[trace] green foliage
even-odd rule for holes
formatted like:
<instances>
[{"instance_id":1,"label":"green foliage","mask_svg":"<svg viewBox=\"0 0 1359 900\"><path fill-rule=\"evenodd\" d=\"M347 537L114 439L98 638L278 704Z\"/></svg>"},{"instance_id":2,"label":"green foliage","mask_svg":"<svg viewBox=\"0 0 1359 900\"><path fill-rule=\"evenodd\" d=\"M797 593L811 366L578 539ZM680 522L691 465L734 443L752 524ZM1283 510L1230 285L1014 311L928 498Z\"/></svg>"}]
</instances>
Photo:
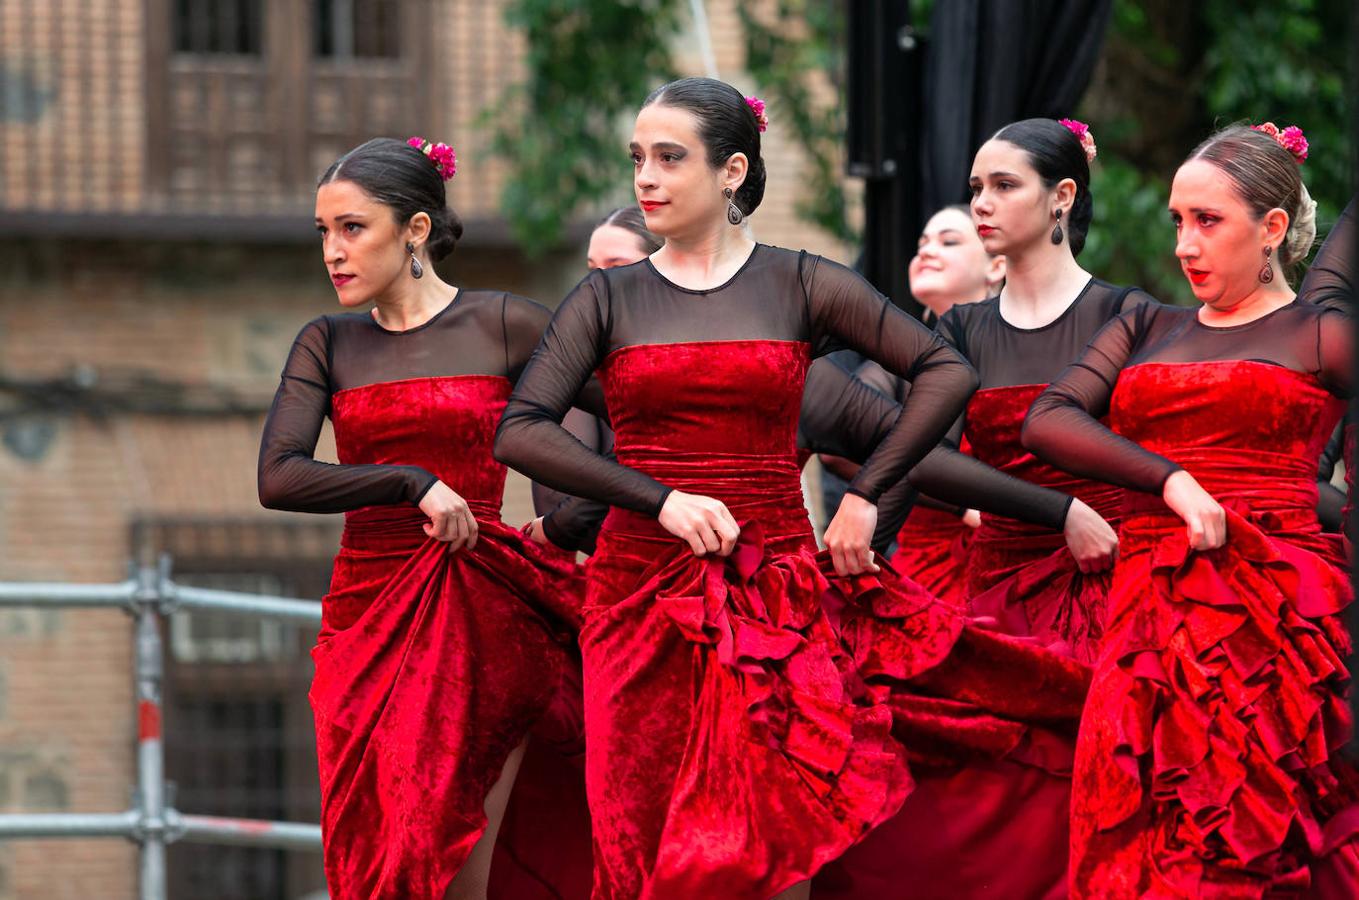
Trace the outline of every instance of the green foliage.
<instances>
[{"instance_id":1,"label":"green foliage","mask_svg":"<svg viewBox=\"0 0 1359 900\"><path fill-rule=\"evenodd\" d=\"M1216 128L1242 119L1301 125L1313 151L1303 171L1325 227L1350 197L1352 152L1348 130L1349 0L1278 0L1250 5L1222 0L1116 0L1101 70L1081 112L1095 132L1101 153L1092 174L1097 217L1081 262L1106 279L1143 285L1167 301L1189 296L1173 255L1173 235L1165 211L1171 176L1188 151ZM622 192L630 172L622 146L629 118L649 89L675 75L669 51L688 14L683 0L512 0L506 17L526 38L528 77L487 117L495 129L495 147L513 169L501 202L518 241L530 250L543 249L560 238L562 224L582 211ZM814 103L813 79L826 77L841 91L844 56L844 4L835 0L780 0L772 5L737 5L745 36L748 70L781 128L789 128L806 153L809 170L796 205L800 216L844 240L856 239L848 220L842 173L845 121L842 103ZM913 21L926 25L932 0L911 0Z\"/></svg>"},{"instance_id":2,"label":"green foliage","mask_svg":"<svg viewBox=\"0 0 1359 900\"><path fill-rule=\"evenodd\" d=\"M1166 302L1186 302L1191 298L1174 257L1174 236L1165 211L1173 171L1194 146L1218 128L1239 121L1300 125L1307 134L1312 153L1301 172L1318 206L1323 233L1353 192L1346 79L1350 29L1348 0L1276 0L1264 5L1212 0L1185 8L1178 0L1117 0L1106 44L1104 78L1094 86L1083 107L1096 134L1100 153L1091 175L1097 214L1081 264L1112 281L1141 284Z\"/></svg>"},{"instance_id":3,"label":"green foliage","mask_svg":"<svg viewBox=\"0 0 1359 900\"><path fill-rule=\"evenodd\" d=\"M518 241L532 253L559 240L563 223L606 197L618 195L631 175L622 145L628 121L640 101L656 85L675 76L669 50L683 23L687 5L680 0L515 0L507 8L507 21L525 36L528 51L526 81L509 89L503 102L487 112L484 121L494 129L496 151L505 157L512 170L500 203ZM807 184L797 202L798 214L844 240L856 239L847 219L841 156L846 123L839 102L818 105L812 101L811 79L821 73L837 81L843 66L844 7L836 0L781 0L768 23L756 18L745 4L737 8L745 30L748 69L781 125L791 129L809 159Z\"/></svg>"},{"instance_id":4,"label":"green foliage","mask_svg":"<svg viewBox=\"0 0 1359 900\"><path fill-rule=\"evenodd\" d=\"M522 31L526 44L528 78L509 90L503 102L486 116L495 129L494 148L513 168L502 196L502 207L520 244L533 253L558 242L563 223L582 210L620 192L620 186L629 184L630 166L625 149L625 130L641 99L656 85L675 76L669 50L680 30L682 3L677 0L514 0L506 9L507 22Z\"/></svg>"},{"instance_id":5,"label":"green foliage","mask_svg":"<svg viewBox=\"0 0 1359 900\"><path fill-rule=\"evenodd\" d=\"M790 128L807 156L806 184L795 205L799 216L842 240L852 242L858 238L848 221L843 179L843 148L846 125L841 103L817 104L813 99L811 78L828 75L837 84L843 65L844 12L842 4L828 0L782 0L777 4L772 21L766 22L756 15L749 4L737 6L746 39L747 67L780 124Z\"/></svg>"}]
</instances>

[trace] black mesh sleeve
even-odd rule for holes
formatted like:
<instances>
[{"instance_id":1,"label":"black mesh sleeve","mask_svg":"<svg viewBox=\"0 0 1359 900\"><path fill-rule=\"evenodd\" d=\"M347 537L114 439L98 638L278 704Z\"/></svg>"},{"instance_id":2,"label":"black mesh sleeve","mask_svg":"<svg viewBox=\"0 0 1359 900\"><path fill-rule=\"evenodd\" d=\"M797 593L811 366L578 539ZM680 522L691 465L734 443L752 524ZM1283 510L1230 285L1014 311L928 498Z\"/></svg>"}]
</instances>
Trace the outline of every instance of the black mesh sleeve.
<instances>
[{"instance_id":1,"label":"black mesh sleeve","mask_svg":"<svg viewBox=\"0 0 1359 900\"><path fill-rule=\"evenodd\" d=\"M908 477L913 486L934 498L961 506L1062 531L1073 498L1069 495L1016 478L950 447L939 446L911 471Z\"/></svg>"},{"instance_id":2,"label":"black mesh sleeve","mask_svg":"<svg viewBox=\"0 0 1359 900\"><path fill-rule=\"evenodd\" d=\"M1137 345L1138 336L1147 326L1147 319L1156 312L1156 305L1142 305L1111 320L1097 333L1079 359L1071 365L1035 400L1026 418L1021 437L1024 446L1048 462L1073 474L1159 495L1167 478L1180 467L1173 462L1113 432L1098 420L1108 412L1110 399L1120 374Z\"/></svg>"},{"instance_id":3,"label":"black mesh sleeve","mask_svg":"<svg viewBox=\"0 0 1359 900\"><path fill-rule=\"evenodd\" d=\"M884 492L902 479L938 442L958 416L977 385L977 377L965 360L938 336L892 304L861 277L843 266L815 257L805 257L802 277L808 305L808 317L819 343L824 338L853 347L912 384L910 396L893 428L865 463L848 490L876 504Z\"/></svg>"},{"instance_id":4,"label":"black mesh sleeve","mask_svg":"<svg viewBox=\"0 0 1359 900\"><path fill-rule=\"evenodd\" d=\"M558 309L514 390L498 428L495 445L495 458L543 484L570 494L653 515L658 514L670 490L647 475L614 462L587 447L562 427L561 421L604 358L608 327L608 286L602 272L595 271L577 286Z\"/></svg>"},{"instance_id":5,"label":"black mesh sleeve","mask_svg":"<svg viewBox=\"0 0 1359 900\"><path fill-rule=\"evenodd\" d=\"M593 553L599 529L610 507L605 503L566 495L534 482L532 486L534 506L537 514L543 516L543 530L549 541L560 548ZM601 420L574 407L563 420L563 427L579 438L583 444L613 460L613 433Z\"/></svg>"},{"instance_id":6,"label":"black mesh sleeve","mask_svg":"<svg viewBox=\"0 0 1359 900\"><path fill-rule=\"evenodd\" d=\"M272 509L319 513L341 512L372 505L417 503L438 479L421 467L390 465L342 465L316 461L313 456L324 419L329 412L330 394L328 367L329 331L324 317L306 325L293 343L279 386L265 422L258 465L258 488L261 504Z\"/></svg>"},{"instance_id":7,"label":"black mesh sleeve","mask_svg":"<svg viewBox=\"0 0 1359 900\"><path fill-rule=\"evenodd\" d=\"M1319 249L1298 291L1298 296L1303 302L1331 306L1352 312L1356 310L1356 294L1359 290L1359 265L1356 261L1356 246L1359 236L1356 232L1354 219L1359 196L1351 200Z\"/></svg>"}]
</instances>

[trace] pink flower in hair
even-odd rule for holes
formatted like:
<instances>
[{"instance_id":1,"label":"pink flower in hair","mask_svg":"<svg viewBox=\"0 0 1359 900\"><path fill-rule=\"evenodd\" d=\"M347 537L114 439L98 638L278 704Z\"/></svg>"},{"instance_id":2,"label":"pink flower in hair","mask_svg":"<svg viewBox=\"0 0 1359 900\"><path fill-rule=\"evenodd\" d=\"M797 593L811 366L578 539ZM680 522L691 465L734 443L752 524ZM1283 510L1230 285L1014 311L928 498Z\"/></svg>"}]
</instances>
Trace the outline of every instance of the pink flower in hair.
<instances>
[{"instance_id":1,"label":"pink flower in hair","mask_svg":"<svg viewBox=\"0 0 1359 900\"><path fill-rule=\"evenodd\" d=\"M1288 126L1281 130L1273 122L1266 122L1261 124L1251 126L1252 130L1261 132L1271 137L1294 157L1295 161L1300 164L1308 158L1309 145L1301 129L1296 126Z\"/></svg>"},{"instance_id":2,"label":"pink flower in hair","mask_svg":"<svg viewBox=\"0 0 1359 900\"><path fill-rule=\"evenodd\" d=\"M1302 130L1296 126L1289 126L1284 128L1276 140L1287 150L1292 153L1297 163L1302 163L1308 158L1309 144Z\"/></svg>"},{"instance_id":3,"label":"pink flower in hair","mask_svg":"<svg viewBox=\"0 0 1359 900\"><path fill-rule=\"evenodd\" d=\"M1092 162L1097 157L1097 149L1091 132L1088 125L1077 120L1071 119L1060 119L1059 123L1071 131L1078 140L1084 150L1088 162Z\"/></svg>"},{"instance_id":4,"label":"pink flower in hair","mask_svg":"<svg viewBox=\"0 0 1359 900\"><path fill-rule=\"evenodd\" d=\"M754 115L757 122L758 129L761 133L765 132L768 126L768 118L766 114L766 106L765 102L755 96L746 96L745 101Z\"/></svg>"},{"instance_id":5,"label":"pink flower in hair","mask_svg":"<svg viewBox=\"0 0 1359 900\"><path fill-rule=\"evenodd\" d=\"M415 136L408 139L407 144L423 153L429 158L444 181L450 180L456 173L456 156L451 146L443 143L432 143L427 141L422 137Z\"/></svg>"}]
</instances>

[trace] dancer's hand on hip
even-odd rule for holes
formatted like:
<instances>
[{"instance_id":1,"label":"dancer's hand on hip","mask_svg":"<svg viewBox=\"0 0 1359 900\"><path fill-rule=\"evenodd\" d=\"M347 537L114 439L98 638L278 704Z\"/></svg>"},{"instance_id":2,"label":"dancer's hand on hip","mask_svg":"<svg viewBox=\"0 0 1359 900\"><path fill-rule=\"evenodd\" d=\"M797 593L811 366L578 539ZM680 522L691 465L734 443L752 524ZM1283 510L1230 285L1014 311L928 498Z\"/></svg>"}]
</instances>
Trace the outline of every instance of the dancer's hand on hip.
<instances>
[{"instance_id":1,"label":"dancer's hand on hip","mask_svg":"<svg viewBox=\"0 0 1359 900\"><path fill-rule=\"evenodd\" d=\"M464 548L471 550L476 546L478 535L478 525L466 501L441 481L436 481L419 503L420 509L431 521L423 526L427 536L448 543L448 551L452 553Z\"/></svg>"},{"instance_id":2,"label":"dancer's hand on hip","mask_svg":"<svg viewBox=\"0 0 1359 900\"><path fill-rule=\"evenodd\" d=\"M701 557L713 552L724 557L730 554L741 531L725 504L713 498L673 490L667 497L657 518L664 529L688 543L695 555Z\"/></svg>"},{"instance_id":3,"label":"dancer's hand on hip","mask_svg":"<svg viewBox=\"0 0 1359 900\"><path fill-rule=\"evenodd\" d=\"M845 493L838 510L825 532L824 539L827 548L830 552L836 573L841 576L880 571L880 567L876 565L870 545L877 521L877 506L854 494Z\"/></svg>"},{"instance_id":4,"label":"dancer's hand on hip","mask_svg":"<svg viewBox=\"0 0 1359 900\"><path fill-rule=\"evenodd\" d=\"M1195 550L1210 550L1220 548L1226 542L1227 532L1225 510L1188 472L1181 470L1173 473L1166 481L1163 488L1163 498L1168 507L1185 522L1190 547Z\"/></svg>"},{"instance_id":5,"label":"dancer's hand on hip","mask_svg":"<svg viewBox=\"0 0 1359 900\"><path fill-rule=\"evenodd\" d=\"M1074 498L1068 510L1064 526L1064 534L1068 548L1082 573L1104 572L1112 567L1117 557L1118 537L1112 527L1095 511L1079 499Z\"/></svg>"}]
</instances>

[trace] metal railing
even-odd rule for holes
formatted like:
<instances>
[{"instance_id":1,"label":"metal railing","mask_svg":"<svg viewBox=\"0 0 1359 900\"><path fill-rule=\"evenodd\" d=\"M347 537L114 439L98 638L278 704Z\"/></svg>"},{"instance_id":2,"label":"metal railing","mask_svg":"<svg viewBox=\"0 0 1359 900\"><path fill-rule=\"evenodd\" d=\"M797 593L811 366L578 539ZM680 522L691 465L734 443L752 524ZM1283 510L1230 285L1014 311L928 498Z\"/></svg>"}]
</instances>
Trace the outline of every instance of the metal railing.
<instances>
[{"instance_id":1,"label":"metal railing","mask_svg":"<svg viewBox=\"0 0 1359 900\"><path fill-rule=\"evenodd\" d=\"M120 608L130 613L135 621L135 663L138 734L137 767L132 809L111 813L0 814L0 840L109 837L125 837L138 845L140 852L140 900L166 900L166 846L177 841L284 849L319 850L321 843L320 826L313 824L181 814L167 802L162 733L162 685L164 674L164 648L161 633L161 619L181 609L209 610L215 612L277 619L319 627L322 612L320 602L177 585L170 579L168 558L157 567L141 566L128 581L112 584L0 583L0 607Z\"/></svg>"}]
</instances>

